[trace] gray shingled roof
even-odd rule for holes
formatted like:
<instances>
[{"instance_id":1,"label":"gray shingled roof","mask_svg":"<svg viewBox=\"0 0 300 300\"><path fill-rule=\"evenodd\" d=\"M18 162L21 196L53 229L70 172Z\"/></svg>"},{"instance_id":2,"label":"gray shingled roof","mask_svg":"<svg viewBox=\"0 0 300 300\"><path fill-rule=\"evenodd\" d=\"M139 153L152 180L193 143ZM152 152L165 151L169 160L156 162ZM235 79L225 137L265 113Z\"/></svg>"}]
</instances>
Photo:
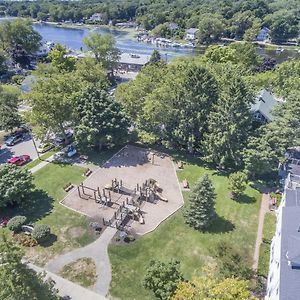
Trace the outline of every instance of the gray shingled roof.
<instances>
[{"instance_id":1,"label":"gray shingled roof","mask_svg":"<svg viewBox=\"0 0 300 300\"><path fill-rule=\"evenodd\" d=\"M122 53L120 56L119 62L122 63L130 64L143 65L147 64L150 60L150 56L149 55L137 54Z\"/></svg>"},{"instance_id":2,"label":"gray shingled roof","mask_svg":"<svg viewBox=\"0 0 300 300\"><path fill-rule=\"evenodd\" d=\"M251 110L252 113L254 113L258 111L269 121L273 121L274 118L272 114L272 111L275 106L279 104L279 103L276 99L271 93L264 89L258 95L256 99L256 102L252 105Z\"/></svg>"},{"instance_id":3,"label":"gray shingled roof","mask_svg":"<svg viewBox=\"0 0 300 300\"><path fill-rule=\"evenodd\" d=\"M288 207L282 207L282 219L281 234L282 238L281 243L281 254L280 275L280 279L279 292L280 300L300 300L300 269L291 267L291 263L298 265L300 261L300 232L298 231L300 223L300 206L290 206ZM298 197L295 193L293 197Z\"/></svg>"}]
</instances>

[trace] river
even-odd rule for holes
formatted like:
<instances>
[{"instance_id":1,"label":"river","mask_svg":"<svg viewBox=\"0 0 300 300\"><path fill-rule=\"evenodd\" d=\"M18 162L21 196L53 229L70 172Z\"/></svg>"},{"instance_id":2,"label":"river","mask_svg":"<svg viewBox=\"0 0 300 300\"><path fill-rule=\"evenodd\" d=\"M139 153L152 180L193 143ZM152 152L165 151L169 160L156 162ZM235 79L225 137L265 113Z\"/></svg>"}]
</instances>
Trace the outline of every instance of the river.
<instances>
[{"instance_id":1,"label":"river","mask_svg":"<svg viewBox=\"0 0 300 300\"><path fill-rule=\"evenodd\" d=\"M138 42L133 36L132 33L125 31L113 29L106 27L85 28L85 27L80 28L61 27L50 24L44 23L36 23L33 25L35 30L39 32L45 41L50 41L57 42L66 46L69 48L79 50L84 47L82 40L85 37L90 33L96 31L102 34L106 34L109 33L113 35L116 41L116 47L123 52L128 53L132 53L150 55L153 51L155 49L159 50L164 57L168 59L172 59L179 56L190 56L195 54L195 49L177 48L165 48L157 47L152 44L147 44L142 42Z\"/></svg>"}]
</instances>

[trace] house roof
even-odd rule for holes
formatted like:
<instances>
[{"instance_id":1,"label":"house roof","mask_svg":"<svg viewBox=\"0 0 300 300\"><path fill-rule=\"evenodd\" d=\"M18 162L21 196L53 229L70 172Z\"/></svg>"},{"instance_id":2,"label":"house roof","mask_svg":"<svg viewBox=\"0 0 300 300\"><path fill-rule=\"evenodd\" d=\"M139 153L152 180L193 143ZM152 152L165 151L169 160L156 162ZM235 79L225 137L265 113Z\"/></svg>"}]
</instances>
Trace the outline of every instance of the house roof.
<instances>
[{"instance_id":1,"label":"house roof","mask_svg":"<svg viewBox=\"0 0 300 300\"><path fill-rule=\"evenodd\" d=\"M273 121L274 118L272 114L272 111L275 106L279 104L278 100L274 97L271 93L264 89L257 95L255 103L252 106L250 111L254 113L258 111L269 121Z\"/></svg>"},{"instance_id":2,"label":"house roof","mask_svg":"<svg viewBox=\"0 0 300 300\"><path fill-rule=\"evenodd\" d=\"M300 268L299 270L300 262L300 233L299 229L300 221L300 206L291 206L282 208L281 245L281 255L280 274L279 297L280 300L299 300L300 290Z\"/></svg>"},{"instance_id":3,"label":"house roof","mask_svg":"<svg viewBox=\"0 0 300 300\"><path fill-rule=\"evenodd\" d=\"M150 60L150 56L149 55L137 54L122 53L120 56L119 63L130 64L143 65L147 64Z\"/></svg>"},{"instance_id":4,"label":"house roof","mask_svg":"<svg viewBox=\"0 0 300 300\"><path fill-rule=\"evenodd\" d=\"M199 30L196 28L190 28L186 30L186 33L189 34L194 34Z\"/></svg>"}]
</instances>

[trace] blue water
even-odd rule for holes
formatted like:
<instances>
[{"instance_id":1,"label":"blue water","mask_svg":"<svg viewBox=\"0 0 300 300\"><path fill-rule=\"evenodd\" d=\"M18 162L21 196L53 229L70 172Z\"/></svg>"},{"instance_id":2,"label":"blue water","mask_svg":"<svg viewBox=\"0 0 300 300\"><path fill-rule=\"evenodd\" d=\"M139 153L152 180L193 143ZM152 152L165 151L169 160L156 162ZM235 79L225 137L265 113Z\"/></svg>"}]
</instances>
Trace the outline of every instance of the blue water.
<instances>
[{"instance_id":1,"label":"blue water","mask_svg":"<svg viewBox=\"0 0 300 300\"><path fill-rule=\"evenodd\" d=\"M106 34L109 33L113 35L116 41L116 47L123 52L128 53L133 53L151 55L154 49L161 51L159 52L168 58L166 59L171 59L178 56L189 56L194 54L196 52L192 49L172 48L165 48L157 47L152 44L148 44L139 42L131 37L126 31L118 30L107 28L100 27L92 29L84 28L65 28L49 24L41 23L37 23L33 25L36 31L40 33L44 41L50 41L57 42L66 46L72 49L79 50L84 47L82 39L91 33L91 32L96 31L102 34Z\"/></svg>"}]
</instances>

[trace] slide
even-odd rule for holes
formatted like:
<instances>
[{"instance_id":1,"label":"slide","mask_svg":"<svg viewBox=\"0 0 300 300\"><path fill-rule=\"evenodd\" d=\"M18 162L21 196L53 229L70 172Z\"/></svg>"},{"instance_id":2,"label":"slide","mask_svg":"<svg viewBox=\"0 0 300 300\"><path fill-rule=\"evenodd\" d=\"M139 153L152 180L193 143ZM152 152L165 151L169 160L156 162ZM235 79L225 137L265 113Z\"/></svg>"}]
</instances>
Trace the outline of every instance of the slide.
<instances>
[{"instance_id":1,"label":"slide","mask_svg":"<svg viewBox=\"0 0 300 300\"><path fill-rule=\"evenodd\" d=\"M168 202L168 199L167 199L160 193L156 191L156 192L153 193L161 200L165 202Z\"/></svg>"}]
</instances>

